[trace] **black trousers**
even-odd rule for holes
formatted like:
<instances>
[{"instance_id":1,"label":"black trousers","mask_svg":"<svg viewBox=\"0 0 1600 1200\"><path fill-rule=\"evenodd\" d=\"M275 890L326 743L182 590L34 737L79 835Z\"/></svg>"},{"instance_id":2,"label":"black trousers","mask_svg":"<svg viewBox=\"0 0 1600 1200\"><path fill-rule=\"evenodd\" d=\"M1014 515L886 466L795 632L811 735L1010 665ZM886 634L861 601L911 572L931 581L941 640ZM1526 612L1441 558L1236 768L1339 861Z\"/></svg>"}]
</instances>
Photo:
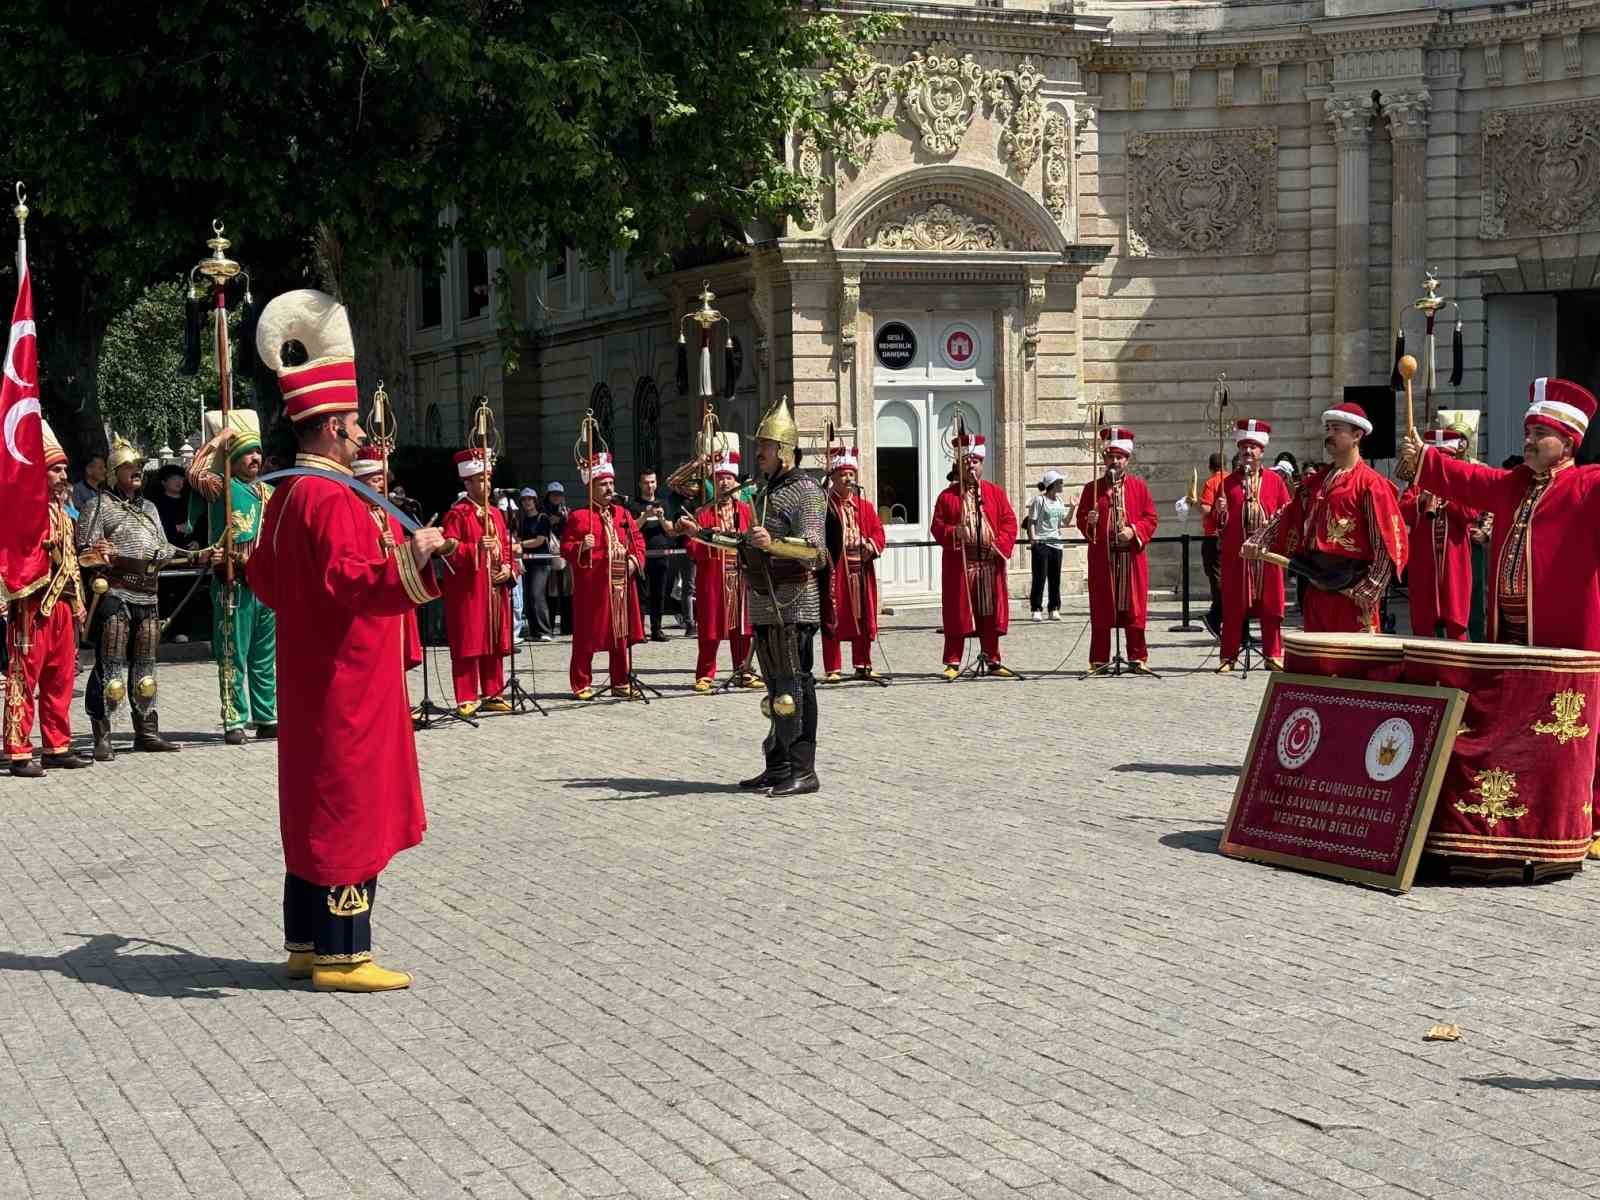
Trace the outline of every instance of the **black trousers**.
<instances>
[{"instance_id":1,"label":"black trousers","mask_svg":"<svg viewBox=\"0 0 1600 1200\"><path fill-rule=\"evenodd\" d=\"M1220 627L1222 611L1222 593L1220 551L1220 541L1218 536L1206 536L1201 539L1201 550L1203 569L1208 581L1210 593L1210 603L1208 613L1208 623L1215 627Z\"/></svg>"},{"instance_id":2,"label":"black trousers","mask_svg":"<svg viewBox=\"0 0 1600 1200\"><path fill-rule=\"evenodd\" d=\"M769 719L769 732L763 744L767 770L777 775L790 775L814 771L819 720L813 666L814 643L817 625L756 625L754 629L755 650L765 679L768 698L775 708ZM793 696L797 712L785 718L776 712L776 700L782 696Z\"/></svg>"},{"instance_id":3,"label":"black trousers","mask_svg":"<svg viewBox=\"0 0 1600 1200\"><path fill-rule=\"evenodd\" d=\"M552 636L554 631L547 591L552 567L548 561L536 561L528 564L523 577L523 611L529 635Z\"/></svg>"},{"instance_id":4,"label":"black trousers","mask_svg":"<svg viewBox=\"0 0 1600 1200\"><path fill-rule=\"evenodd\" d=\"M1047 584L1048 588L1048 607L1051 612L1059 611L1061 606L1060 593L1060 583L1063 558L1063 548L1059 546L1034 544L1031 548L1032 576L1030 606L1032 613L1043 610Z\"/></svg>"},{"instance_id":5,"label":"black trousers","mask_svg":"<svg viewBox=\"0 0 1600 1200\"><path fill-rule=\"evenodd\" d=\"M665 602L670 587L674 560L669 557L646 557L644 577L641 581L642 597L648 614L649 630L652 635L661 633Z\"/></svg>"},{"instance_id":6,"label":"black trousers","mask_svg":"<svg viewBox=\"0 0 1600 1200\"><path fill-rule=\"evenodd\" d=\"M376 899L378 877L347 885L322 886L286 872L284 888L285 949L291 952L313 952L317 963L358 963L371 959L371 909Z\"/></svg>"}]
</instances>

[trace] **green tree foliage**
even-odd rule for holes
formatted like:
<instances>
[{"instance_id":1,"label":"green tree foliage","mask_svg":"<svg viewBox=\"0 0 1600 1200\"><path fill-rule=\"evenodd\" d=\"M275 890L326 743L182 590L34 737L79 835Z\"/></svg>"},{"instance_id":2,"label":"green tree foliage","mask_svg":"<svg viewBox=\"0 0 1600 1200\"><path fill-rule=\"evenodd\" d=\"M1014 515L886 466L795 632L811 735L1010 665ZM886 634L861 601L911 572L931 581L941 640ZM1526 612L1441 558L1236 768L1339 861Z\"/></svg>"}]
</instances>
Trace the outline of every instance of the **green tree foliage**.
<instances>
[{"instance_id":1,"label":"green tree foliage","mask_svg":"<svg viewBox=\"0 0 1600 1200\"><path fill-rule=\"evenodd\" d=\"M176 449L186 437L200 429L199 401L202 396L215 408L219 394L213 332L209 312L201 341L201 371L195 376L183 375L184 288L175 281L150 287L110 322L100 346L98 373L99 410L106 424L150 451L163 443ZM255 407L250 381L237 380L233 399L236 406ZM238 308L230 313L230 353L237 356Z\"/></svg>"},{"instance_id":2,"label":"green tree foliage","mask_svg":"<svg viewBox=\"0 0 1600 1200\"><path fill-rule=\"evenodd\" d=\"M551 246L572 245L596 261L618 246L642 257L686 242L709 214L744 222L797 206L809 186L785 165L789 131L814 131L823 147L846 155L854 135L879 125L840 83L891 21L878 15L851 22L819 13L809 0L303 0L296 4L61 0L11 0L0 8L1 178L27 180L34 213L29 229L46 364L45 399L57 417L74 416L81 439L98 439L95 363L107 325L155 279L179 277L203 253L212 218L221 216L262 297L309 283L354 290L382 264L436 264L452 238L508 249L514 266L531 265Z\"/></svg>"}]
</instances>

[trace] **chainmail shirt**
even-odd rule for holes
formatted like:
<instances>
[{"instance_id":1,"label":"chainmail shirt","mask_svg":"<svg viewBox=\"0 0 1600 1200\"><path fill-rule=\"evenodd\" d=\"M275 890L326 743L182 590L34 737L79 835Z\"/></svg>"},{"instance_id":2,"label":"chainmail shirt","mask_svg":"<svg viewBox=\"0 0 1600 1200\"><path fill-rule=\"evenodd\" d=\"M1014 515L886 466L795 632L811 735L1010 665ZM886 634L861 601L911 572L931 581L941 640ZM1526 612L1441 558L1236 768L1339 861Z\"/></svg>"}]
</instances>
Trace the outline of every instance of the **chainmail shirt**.
<instances>
[{"instance_id":1,"label":"chainmail shirt","mask_svg":"<svg viewBox=\"0 0 1600 1200\"><path fill-rule=\"evenodd\" d=\"M826 554L826 497L817 482L798 469L792 468L763 483L752 500L756 520L775 538L796 537ZM755 625L790 624L821 624L821 603L815 573L809 570L801 579L786 583L772 579L770 590L767 575L758 566L750 575L749 610Z\"/></svg>"},{"instance_id":2,"label":"chainmail shirt","mask_svg":"<svg viewBox=\"0 0 1600 1200\"><path fill-rule=\"evenodd\" d=\"M80 514L76 527L76 546L80 555L101 538L110 541L116 558L149 563L161 563L172 557L178 551L166 539L160 517L153 504L143 500L128 501L109 489L102 489L93 496ZM132 590L119 586L115 571L108 573L109 593L127 603L148 605L156 602L153 576L148 590Z\"/></svg>"}]
</instances>

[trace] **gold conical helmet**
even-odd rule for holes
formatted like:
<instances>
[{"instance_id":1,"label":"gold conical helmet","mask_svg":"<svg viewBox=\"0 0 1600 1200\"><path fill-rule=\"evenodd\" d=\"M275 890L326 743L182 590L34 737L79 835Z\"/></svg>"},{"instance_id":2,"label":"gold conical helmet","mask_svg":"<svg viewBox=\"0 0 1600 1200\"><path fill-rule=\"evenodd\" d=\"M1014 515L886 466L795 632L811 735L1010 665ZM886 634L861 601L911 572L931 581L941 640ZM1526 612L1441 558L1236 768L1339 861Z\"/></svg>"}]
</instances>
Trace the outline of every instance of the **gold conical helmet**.
<instances>
[{"instance_id":1,"label":"gold conical helmet","mask_svg":"<svg viewBox=\"0 0 1600 1200\"><path fill-rule=\"evenodd\" d=\"M782 395L763 417L754 434L755 440L771 440L787 451L797 450L799 443L799 430L789 406L787 395Z\"/></svg>"},{"instance_id":2,"label":"gold conical helmet","mask_svg":"<svg viewBox=\"0 0 1600 1200\"><path fill-rule=\"evenodd\" d=\"M114 434L110 451L107 457L107 473L112 476L124 464L142 464L145 458L143 452L119 434Z\"/></svg>"}]
</instances>

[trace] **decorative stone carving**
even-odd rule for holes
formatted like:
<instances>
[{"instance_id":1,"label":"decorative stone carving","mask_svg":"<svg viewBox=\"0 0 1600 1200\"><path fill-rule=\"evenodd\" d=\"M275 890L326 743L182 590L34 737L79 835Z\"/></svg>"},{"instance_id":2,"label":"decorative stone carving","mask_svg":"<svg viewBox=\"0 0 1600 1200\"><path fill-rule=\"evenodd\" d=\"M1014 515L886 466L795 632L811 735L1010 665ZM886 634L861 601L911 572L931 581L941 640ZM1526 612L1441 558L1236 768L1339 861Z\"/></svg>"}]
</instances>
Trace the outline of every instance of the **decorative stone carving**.
<instances>
[{"instance_id":1,"label":"decorative stone carving","mask_svg":"<svg viewBox=\"0 0 1600 1200\"><path fill-rule=\"evenodd\" d=\"M1279 65L1275 63L1264 64L1261 70L1261 85L1262 103L1267 104L1276 104L1279 100Z\"/></svg>"},{"instance_id":2,"label":"decorative stone carving","mask_svg":"<svg viewBox=\"0 0 1600 1200\"><path fill-rule=\"evenodd\" d=\"M1483 207L1480 223L1481 236L1492 239L1575 233L1600 229L1600 100L1582 100L1546 105L1490 110L1483 117Z\"/></svg>"},{"instance_id":3,"label":"decorative stone carving","mask_svg":"<svg viewBox=\"0 0 1600 1200\"><path fill-rule=\"evenodd\" d=\"M1436 78L1443 76L1456 75L1460 74L1460 50L1455 48L1432 50L1427 53L1427 77Z\"/></svg>"},{"instance_id":4,"label":"decorative stone carving","mask_svg":"<svg viewBox=\"0 0 1600 1200\"><path fill-rule=\"evenodd\" d=\"M809 230L818 224L822 215L823 162L820 147L815 134L807 132L803 137L798 148L796 164L798 174L808 181L810 190L802 205L802 227Z\"/></svg>"},{"instance_id":5,"label":"decorative stone carving","mask_svg":"<svg viewBox=\"0 0 1600 1200\"><path fill-rule=\"evenodd\" d=\"M1325 102L1325 112L1334 129L1335 141L1339 143L1365 142L1369 137L1372 112L1371 97L1355 94L1330 95Z\"/></svg>"},{"instance_id":6,"label":"decorative stone carving","mask_svg":"<svg viewBox=\"0 0 1600 1200\"><path fill-rule=\"evenodd\" d=\"M1486 82L1489 86L1500 86L1503 82L1503 72L1501 54L1501 43L1497 41L1492 41L1485 44L1483 48L1485 63L1485 70Z\"/></svg>"},{"instance_id":7,"label":"decorative stone carving","mask_svg":"<svg viewBox=\"0 0 1600 1200\"><path fill-rule=\"evenodd\" d=\"M838 304L838 344L841 370L848 370L853 363L857 334L860 297L860 275L854 272L847 272L842 275Z\"/></svg>"},{"instance_id":8,"label":"decorative stone carving","mask_svg":"<svg viewBox=\"0 0 1600 1200\"><path fill-rule=\"evenodd\" d=\"M1526 80L1535 81L1542 79L1542 41L1537 37L1531 37L1523 43L1524 69Z\"/></svg>"},{"instance_id":9,"label":"decorative stone carving","mask_svg":"<svg viewBox=\"0 0 1600 1200\"><path fill-rule=\"evenodd\" d=\"M996 225L978 220L969 214L959 212L946 203L940 202L907 217L882 224L865 240L868 248L891 250L942 251L1006 250L1011 248Z\"/></svg>"},{"instance_id":10,"label":"decorative stone carving","mask_svg":"<svg viewBox=\"0 0 1600 1200\"><path fill-rule=\"evenodd\" d=\"M1031 368L1036 362L1040 337L1039 323L1047 298L1046 276L1043 271L1029 270L1024 307L1023 345L1025 365Z\"/></svg>"},{"instance_id":11,"label":"decorative stone carving","mask_svg":"<svg viewBox=\"0 0 1600 1200\"><path fill-rule=\"evenodd\" d=\"M1382 108L1390 123L1391 135L1395 140L1426 138L1430 96L1426 89L1381 94Z\"/></svg>"},{"instance_id":12,"label":"decorative stone carving","mask_svg":"<svg viewBox=\"0 0 1600 1200\"><path fill-rule=\"evenodd\" d=\"M1140 70L1130 72L1129 91L1129 107L1134 110L1141 110L1145 108L1147 87L1147 72Z\"/></svg>"},{"instance_id":13,"label":"decorative stone carving","mask_svg":"<svg viewBox=\"0 0 1600 1200\"><path fill-rule=\"evenodd\" d=\"M1333 59L1333 82L1338 83L1364 80L1392 78L1421 75L1423 71L1423 51L1421 45L1358 50L1339 54Z\"/></svg>"},{"instance_id":14,"label":"decorative stone carving","mask_svg":"<svg viewBox=\"0 0 1600 1200\"><path fill-rule=\"evenodd\" d=\"M1187 67L1174 69L1173 74L1173 87L1172 106L1176 109L1185 109L1189 107L1190 99L1191 70Z\"/></svg>"},{"instance_id":15,"label":"decorative stone carving","mask_svg":"<svg viewBox=\"0 0 1600 1200\"><path fill-rule=\"evenodd\" d=\"M1045 123L1044 143L1043 198L1045 206L1058 226L1065 230L1069 226L1071 214L1070 171L1072 144L1071 127L1065 115L1054 111Z\"/></svg>"},{"instance_id":16,"label":"decorative stone carving","mask_svg":"<svg viewBox=\"0 0 1600 1200\"><path fill-rule=\"evenodd\" d=\"M1043 117L1040 90L1045 78L1030 58L1024 57L1015 69L985 69L969 54L957 55L956 48L937 42L898 66L876 62L856 72L836 99L847 100L852 94L873 112L902 107L919 132L922 145L935 156L946 157L957 153L981 102L987 104L1003 128L1001 152L1022 172L1029 171L1041 153ZM870 156L871 145L858 141L853 148L863 160Z\"/></svg>"},{"instance_id":17,"label":"decorative stone carving","mask_svg":"<svg viewBox=\"0 0 1600 1200\"><path fill-rule=\"evenodd\" d=\"M1572 31L1565 34L1563 41L1565 62L1565 72L1568 77L1577 77L1581 75L1583 70L1581 35L1580 31Z\"/></svg>"},{"instance_id":18,"label":"decorative stone carving","mask_svg":"<svg viewBox=\"0 0 1600 1200\"><path fill-rule=\"evenodd\" d=\"M1219 67L1217 74L1217 106L1222 107L1232 106L1233 102L1235 71L1233 66Z\"/></svg>"},{"instance_id":19,"label":"decorative stone carving","mask_svg":"<svg viewBox=\"0 0 1600 1200\"><path fill-rule=\"evenodd\" d=\"M1128 244L1132 255L1158 257L1268 253L1276 248L1277 170L1277 134L1274 128L1231 130L1191 130L1128 134Z\"/></svg>"}]
</instances>

